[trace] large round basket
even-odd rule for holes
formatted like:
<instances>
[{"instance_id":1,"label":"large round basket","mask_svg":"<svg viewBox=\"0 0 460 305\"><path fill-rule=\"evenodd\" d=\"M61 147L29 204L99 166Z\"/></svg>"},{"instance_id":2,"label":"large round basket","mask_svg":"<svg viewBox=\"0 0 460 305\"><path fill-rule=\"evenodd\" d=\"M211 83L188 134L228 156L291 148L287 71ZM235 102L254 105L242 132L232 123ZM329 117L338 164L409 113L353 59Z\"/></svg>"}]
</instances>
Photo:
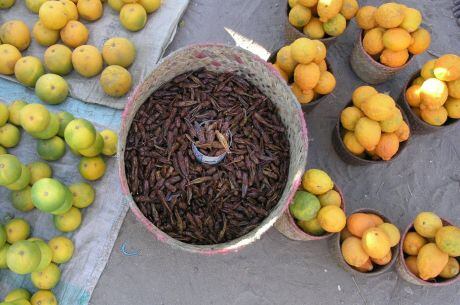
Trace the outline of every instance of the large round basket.
<instances>
[{"instance_id":1,"label":"large round basket","mask_svg":"<svg viewBox=\"0 0 460 305\"><path fill-rule=\"evenodd\" d=\"M399 250L398 259L396 265L396 269L399 275L405 280L410 283L421 286L436 287L442 287L450 285L459 282L460 278L460 274L453 278L437 281L436 280L428 281L423 280L411 272L407 266L405 262L405 255L403 249L403 243L408 233L415 230L412 222L406 229L401 237L401 241L399 246ZM453 225L450 221L443 219L442 218L443 226ZM455 258L457 259L460 264L460 257Z\"/></svg>"},{"instance_id":2,"label":"large round basket","mask_svg":"<svg viewBox=\"0 0 460 305\"><path fill-rule=\"evenodd\" d=\"M133 94L129 99L123 114L118 150L119 158L118 162L122 191L136 217L152 234L157 239L177 249L208 255L217 254L222 254L237 250L259 239L264 232L271 228L287 207L300 184L307 158L308 141L306 125L302 111L290 89L271 66L260 58L240 48L216 44L206 44L189 46L176 51L163 59L156 68L135 90ZM172 238L158 228L144 216L133 199L126 179L124 156L127 136L136 113L147 98L162 85L180 74L196 70L204 67L215 72L232 72L237 74L251 82L261 90L275 105L286 129L290 147L290 161L287 182L279 201L266 218L254 229L245 235L229 242L211 245L196 245L184 243Z\"/></svg>"},{"instance_id":3,"label":"large round basket","mask_svg":"<svg viewBox=\"0 0 460 305\"><path fill-rule=\"evenodd\" d=\"M448 118L444 125L440 126L436 126L429 124L421 119L412 109L409 104L406 98L406 94L407 89L411 86L412 82L419 76L421 71L417 70L408 80L404 86L398 101L400 105L404 110L408 117L411 125L411 129L414 133L421 134L427 134L443 130L449 129L459 123L460 119Z\"/></svg>"},{"instance_id":4,"label":"large round basket","mask_svg":"<svg viewBox=\"0 0 460 305\"><path fill-rule=\"evenodd\" d=\"M357 270L351 267L345 260L342 254L341 247L341 241L340 234L336 234L329 242L330 248L331 251L337 260L339 266L340 266L345 270L355 276L367 277L371 277L379 275L387 271L392 268L396 261L398 254L398 245L391 248L392 256L391 260L388 264L384 266L374 265L374 269L370 272L364 273ZM372 209L364 208L353 211L350 215L357 213L369 213L374 214L382 218L386 222L393 223L387 217L383 215L378 211Z\"/></svg>"},{"instance_id":5,"label":"large round basket","mask_svg":"<svg viewBox=\"0 0 460 305\"><path fill-rule=\"evenodd\" d=\"M370 55L365 51L362 43L364 32L365 31L361 30L358 35L358 37L352 52L350 59L350 63L353 70L358 77L365 82L369 84L379 84L384 82L392 78L399 72L407 67L411 63L415 56L411 55L408 60L403 66L393 68L385 65L377 61Z\"/></svg>"}]
</instances>

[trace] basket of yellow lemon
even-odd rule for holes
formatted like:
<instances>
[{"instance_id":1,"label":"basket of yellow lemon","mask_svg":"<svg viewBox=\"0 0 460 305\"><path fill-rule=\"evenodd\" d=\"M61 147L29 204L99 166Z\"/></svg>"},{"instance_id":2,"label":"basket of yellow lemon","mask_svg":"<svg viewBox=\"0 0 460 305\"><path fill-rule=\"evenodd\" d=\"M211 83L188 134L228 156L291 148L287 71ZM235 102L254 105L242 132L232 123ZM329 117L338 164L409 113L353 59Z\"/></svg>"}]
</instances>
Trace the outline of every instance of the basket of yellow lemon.
<instances>
[{"instance_id":1,"label":"basket of yellow lemon","mask_svg":"<svg viewBox=\"0 0 460 305\"><path fill-rule=\"evenodd\" d=\"M397 265L397 270L400 276L405 280L413 284L423 286L432 286L437 287L450 285L459 281L460 243L460 228L456 226L432 212L422 212L416 216L413 223L410 224L404 233L402 238L402 242L399 247L399 255Z\"/></svg>"},{"instance_id":2,"label":"basket of yellow lemon","mask_svg":"<svg viewBox=\"0 0 460 305\"><path fill-rule=\"evenodd\" d=\"M335 89L336 81L330 65L327 60L327 49L324 43L319 40L313 40L306 38L299 38L289 45L287 45L272 53L268 60L277 71L282 78L290 85L291 89L304 111L310 111L328 96Z\"/></svg>"},{"instance_id":3,"label":"basket of yellow lemon","mask_svg":"<svg viewBox=\"0 0 460 305\"><path fill-rule=\"evenodd\" d=\"M422 20L422 16L420 11L395 2L382 4L380 7L368 6L361 7L356 14L356 21L358 25L362 30L359 34L358 38L351 55L350 62L352 68L359 78L370 84L378 84L384 82L409 65L415 55L421 54L429 48L431 41L430 33L425 29L420 27Z\"/></svg>"},{"instance_id":4,"label":"basket of yellow lemon","mask_svg":"<svg viewBox=\"0 0 460 305\"><path fill-rule=\"evenodd\" d=\"M304 175L302 181L302 186L296 193L288 208L278 220L275 224L275 228L282 234L290 239L303 241L318 240L329 238L335 233L339 232L344 228L346 220L345 212L345 202L341 192L327 173L318 169L310 169Z\"/></svg>"},{"instance_id":5,"label":"basket of yellow lemon","mask_svg":"<svg viewBox=\"0 0 460 305\"><path fill-rule=\"evenodd\" d=\"M359 8L358 0L289 0L287 3L285 26L286 37L288 41L293 41L300 38L320 39L324 44L329 45L335 42L338 36L342 35L346 29L350 21L355 15Z\"/></svg>"},{"instance_id":6,"label":"basket of yellow lemon","mask_svg":"<svg viewBox=\"0 0 460 305\"><path fill-rule=\"evenodd\" d=\"M390 220L379 212L371 209L359 209L352 213L347 219L346 226L340 234L331 239L331 250L335 255L341 267L347 271L354 275L369 276L374 276L379 275L389 270L395 262L398 252L398 246L400 239L400 231Z\"/></svg>"},{"instance_id":7,"label":"basket of yellow lemon","mask_svg":"<svg viewBox=\"0 0 460 305\"><path fill-rule=\"evenodd\" d=\"M347 163L355 165L366 165L390 161L399 156L405 147L410 136L410 129L407 118L404 113L395 102L392 97L384 93L380 93L374 88L370 86L360 86L353 93L352 100L342 111L332 135L332 140L334 148L341 159Z\"/></svg>"},{"instance_id":8,"label":"basket of yellow lemon","mask_svg":"<svg viewBox=\"0 0 460 305\"><path fill-rule=\"evenodd\" d=\"M417 71L407 82L400 97L399 102L408 115L410 121L414 131L423 134L434 132L454 125L460 121L460 56L453 54L446 54L438 58L430 60L425 63L420 71Z\"/></svg>"}]
</instances>

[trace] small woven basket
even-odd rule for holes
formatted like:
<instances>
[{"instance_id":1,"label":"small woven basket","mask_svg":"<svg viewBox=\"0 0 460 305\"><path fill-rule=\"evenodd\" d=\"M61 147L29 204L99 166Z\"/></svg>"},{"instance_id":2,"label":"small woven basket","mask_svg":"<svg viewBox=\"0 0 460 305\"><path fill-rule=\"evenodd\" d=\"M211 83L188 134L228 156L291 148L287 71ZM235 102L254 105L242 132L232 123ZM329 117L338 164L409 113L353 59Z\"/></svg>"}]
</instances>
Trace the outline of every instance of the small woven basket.
<instances>
[{"instance_id":1,"label":"small woven basket","mask_svg":"<svg viewBox=\"0 0 460 305\"><path fill-rule=\"evenodd\" d=\"M403 249L403 242L405 239L407 234L412 231L416 231L415 230L412 222L406 229L402 236L398 251L398 259L396 265L396 269L401 278L405 280L410 283L421 286L438 287L442 287L454 284L460 280L460 274L455 277L451 279L445 279L437 282L435 281L426 281L413 274L408 268L405 262L405 256ZM443 226L449 225L453 225L450 221L443 219L442 218ZM460 257L455 258L457 259L460 264Z\"/></svg>"},{"instance_id":2,"label":"small woven basket","mask_svg":"<svg viewBox=\"0 0 460 305\"><path fill-rule=\"evenodd\" d=\"M305 232L297 225L295 220L291 214L289 209L289 207L277 221L274 226L279 232L288 238L293 240L306 241L320 240L329 238L336 233L329 233L319 236L312 235ZM340 189L334 184L334 190L340 194L341 198L341 209L345 211L345 202L344 197Z\"/></svg>"},{"instance_id":3,"label":"small woven basket","mask_svg":"<svg viewBox=\"0 0 460 305\"><path fill-rule=\"evenodd\" d=\"M396 261L398 254L398 250L399 246L397 245L391 248L392 258L390 262L386 265L382 266L374 264L374 269L370 272L365 273L357 270L353 268L347 263L343 257L341 250L341 245L340 234L336 234L329 242L330 250L336 258L339 265L341 267L346 271L350 273L355 276L368 277L373 277L382 274L392 268ZM351 215L357 213L367 213L374 214L381 217L385 222L393 223L387 217L383 215L378 211L371 209L366 208L355 210Z\"/></svg>"},{"instance_id":4,"label":"small woven basket","mask_svg":"<svg viewBox=\"0 0 460 305\"><path fill-rule=\"evenodd\" d=\"M358 77L365 82L369 84L379 84L384 82L392 78L399 72L407 67L413 60L414 56L410 55L409 59L403 66L394 68L384 65L377 61L365 51L362 42L364 30L360 30L357 40L351 54L350 61L351 66L353 70Z\"/></svg>"},{"instance_id":5,"label":"small woven basket","mask_svg":"<svg viewBox=\"0 0 460 305\"><path fill-rule=\"evenodd\" d=\"M283 213L292 199L301 182L307 159L308 141L306 125L302 111L290 89L271 66L258 57L238 47L228 46L217 44L206 44L202 45L193 45L177 50L160 61L154 71L135 89L127 104L122 116L122 121L118 151L119 155L118 162L122 191L136 217L152 234L157 239L175 248L190 252L208 255L217 254L223 254L237 250L259 239L263 233L269 229ZM218 73L233 72L243 77L258 87L275 105L282 121L286 128L290 147L290 163L286 186L278 203L260 225L246 235L226 243L211 245L194 245L181 242L171 237L159 229L144 216L133 199L128 186L125 170L124 156L127 136L136 113L140 107L154 91L164 84L180 74L196 70L203 67Z\"/></svg>"},{"instance_id":6,"label":"small woven basket","mask_svg":"<svg viewBox=\"0 0 460 305\"><path fill-rule=\"evenodd\" d=\"M285 34L286 40L290 43L294 41L299 38L307 38L314 39L303 33L303 31L293 26L289 21L288 17L290 9L291 9L288 3L288 1L286 1L287 8L285 16ZM336 42L338 37L331 36L327 36L329 37L318 39L323 42L326 46L330 46ZM345 32L348 27L349 23L348 19L347 22ZM342 35L344 34L343 32Z\"/></svg>"},{"instance_id":7,"label":"small woven basket","mask_svg":"<svg viewBox=\"0 0 460 305\"><path fill-rule=\"evenodd\" d=\"M453 127L460 122L460 119L449 118L444 125L440 126L436 126L429 124L424 121L412 111L411 107L407 101L405 93L415 79L419 76L421 71L419 70L413 74L408 80L403 88L400 96L398 102L404 110L408 117L411 125L411 129L414 133L421 134L427 134L443 130L449 129Z\"/></svg>"},{"instance_id":8,"label":"small woven basket","mask_svg":"<svg viewBox=\"0 0 460 305\"><path fill-rule=\"evenodd\" d=\"M397 153L391 159L387 161L383 160L379 160L365 159L355 155L350 152L345 146L343 141L343 137L345 133L345 129L343 128L339 117L335 127L332 133L332 142L334 149L340 158L346 163L351 165L362 166L376 164L388 163L391 162L398 157L403 151L406 147L410 140L410 136L406 141L400 142L399 148ZM407 117L404 111L399 105L395 105L400 109L403 116L404 121L408 124L410 130L411 128L410 122ZM345 107L353 106L353 102L349 102Z\"/></svg>"},{"instance_id":9,"label":"small woven basket","mask_svg":"<svg viewBox=\"0 0 460 305\"><path fill-rule=\"evenodd\" d=\"M328 95L321 95L321 96L314 100L306 104L301 104L299 103L302 109L305 113L309 113L310 112L319 104L323 101L325 100ZM272 52L267 60L267 62L274 64L276 61L277 54L280 49L279 49L274 52ZM326 57L327 70L333 74L333 70L328 59ZM289 85L293 83L292 79L289 80Z\"/></svg>"}]
</instances>

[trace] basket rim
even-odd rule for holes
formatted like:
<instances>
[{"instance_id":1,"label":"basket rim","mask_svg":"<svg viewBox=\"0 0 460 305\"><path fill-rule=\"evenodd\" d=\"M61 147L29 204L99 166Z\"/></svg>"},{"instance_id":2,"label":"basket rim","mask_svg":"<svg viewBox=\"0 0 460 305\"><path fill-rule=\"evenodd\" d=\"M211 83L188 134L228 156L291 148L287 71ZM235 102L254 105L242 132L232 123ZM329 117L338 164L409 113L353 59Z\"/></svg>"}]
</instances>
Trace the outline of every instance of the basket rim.
<instances>
[{"instance_id":1,"label":"basket rim","mask_svg":"<svg viewBox=\"0 0 460 305\"><path fill-rule=\"evenodd\" d=\"M436 282L426 281L422 279L415 275L409 270L405 261L405 254L403 250L403 244L406 237L409 232L415 231L414 226L413 220L406 228L402 236L401 235L401 240L398 247L398 255L400 262L400 264L407 275L416 282L420 285L435 287L442 287L450 285L459 281L460 279L460 272L455 278L447 279L441 282ZM451 221L441 217L442 223L443 221L443 226L450 225L455 225ZM460 260L460 257L455 259Z\"/></svg>"},{"instance_id":2,"label":"basket rim","mask_svg":"<svg viewBox=\"0 0 460 305\"><path fill-rule=\"evenodd\" d=\"M421 75L421 69L417 70L417 72L416 70L406 82L401 93L402 100L403 102L407 107L408 112L410 112L411 117L419 124L423 126L423 128L428 129L433 131L437 131L442 129L446 127L450 127L460 122L460 119L450 118L449 117L445 123L445 124L438 126L429 124L422 119L418 116L412 111L412 108L408 102L406 96L407 89L410 87L412 82Z\"/></svg>"},{"instance_id":3,"label":"basket rim","mask_svg":"<svg viewBox=\"0 0 460 305\"><path fill-rule=\"evenodd\" d=\"M392 257L389 263L383 266L379 265L378 264L379 270L367 272L368 273L361 272L351 267L345 260L342 253L341 248L341 240L340 234L336 234L338 235L334 237L333 243L334 241L334 246L338 248L337 255L341 265L346 271L356 275L367 277L371 277L379 275L384 273L391 269L395 263L397 259L398 255L398 248L401 243L401 239L397 245L391 247ZM396 226L387 216L383 215L380 211L370 208L359 208L350 213L348 217L354 214L359 213L374 214L382 218L386 222L390 223Z\"/></svg>"},{"instance_id":4,"label":"basket rim","mask_svg":"<svg viewBox=\"0 0 460 305\"><path fill-rule=\"evenodd\" d=\"M208 245L196 245L183 242L173 238L161 230L146 218L135 202L130 192L126 177L124 157L124 148L123 141L127 136L132 123L127 126L129 117L133 113L137 98L139 98L141 86L155 71L142 80L130 96L122 114L122 119L117 150L119 155L118 162L118 169L119 179L124 198L128 203L131 210L148 231L152 233L157 240L164 242L174 248L180 248L185 251L207 255L224 254L237 251L257 240L267 231L271 228L276 221L284 212L288 206L301 182L301 175L294 173L292 182L291 189L287 189L287 197L286 201L282 206L279 201L265 219L254 229L242 236L233 240L223 243ZM157 63L156 68L162 65L179 54L193 50L205 50L210 47L215 48L226 49L230 51L243 53L254 60L261 64L275 75L290 95L291 97L291 103L297 111L297 115L301 128L299 132L301 140L301 145L306 148L305 161L307 160L308 150L308 132L306 123L301 109L286 82L276 75L273 67L264 60L252 53L240 47L227 45L219 43L200 43L196 44L191 44L178 49L163 58Z\"/></svg>"}]
</instances>

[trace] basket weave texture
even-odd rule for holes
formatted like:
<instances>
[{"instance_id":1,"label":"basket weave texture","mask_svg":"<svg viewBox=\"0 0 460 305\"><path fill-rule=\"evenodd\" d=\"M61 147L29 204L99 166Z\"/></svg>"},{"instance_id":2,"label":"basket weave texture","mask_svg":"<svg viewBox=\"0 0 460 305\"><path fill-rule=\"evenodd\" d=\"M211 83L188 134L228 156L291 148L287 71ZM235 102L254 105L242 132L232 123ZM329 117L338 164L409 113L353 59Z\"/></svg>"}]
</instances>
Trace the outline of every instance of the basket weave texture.
<instances>
[{"instance_id":1,"label":"basket weave texture","mask_svg":"<svg viewBox=\"0 0 460 305\"><path fill-rule=\"evenodd\" d=\"M118 152L120 157L118 161L120 179L123 193L136 217L152 234L157 239L177 249L206 255L221 254L236 251L260 238L263 233L267 231L284 212L300 184L302 175L307 161L308 139L306 126L302 111L290 89L271 66L260 58L240 48L236 47L217 44L205 44L201 45L192 45L178 50L163 59L156 68L135 91L131 97L123 113ZM286 186L278 203L271 212L258 227L247 234L230 242L213 245L195 245L184 243L174 239L153 225L141 212L132 198L127 182L125 171L124 156L126 140L133 118L140 107L149 96L162 85L180 74L196 70L203 67L218 73L231 72L238 74L258 87L275 105L286 130L290 147L290 160L289 171Z\"/></svg>"}]
</instances>

